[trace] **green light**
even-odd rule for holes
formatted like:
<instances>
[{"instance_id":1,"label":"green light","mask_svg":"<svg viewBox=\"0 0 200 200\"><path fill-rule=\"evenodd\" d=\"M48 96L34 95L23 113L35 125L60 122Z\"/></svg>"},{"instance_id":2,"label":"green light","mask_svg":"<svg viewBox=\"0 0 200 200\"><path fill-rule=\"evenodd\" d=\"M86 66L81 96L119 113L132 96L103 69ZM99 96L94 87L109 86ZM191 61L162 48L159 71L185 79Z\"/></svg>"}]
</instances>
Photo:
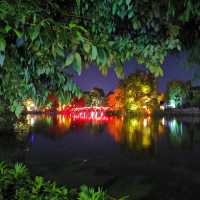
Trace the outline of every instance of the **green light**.
<instances>
[{"instance_id":1,"label":"green light","mask_svg":"<svg viewBox=\"0 0 200 200\"><path fill-rule=\"evenodd\" d=\"M169 102L169 106L173 108L176 108L176 103L174 99L171 99Z\"/></svg>"}]
</instances>

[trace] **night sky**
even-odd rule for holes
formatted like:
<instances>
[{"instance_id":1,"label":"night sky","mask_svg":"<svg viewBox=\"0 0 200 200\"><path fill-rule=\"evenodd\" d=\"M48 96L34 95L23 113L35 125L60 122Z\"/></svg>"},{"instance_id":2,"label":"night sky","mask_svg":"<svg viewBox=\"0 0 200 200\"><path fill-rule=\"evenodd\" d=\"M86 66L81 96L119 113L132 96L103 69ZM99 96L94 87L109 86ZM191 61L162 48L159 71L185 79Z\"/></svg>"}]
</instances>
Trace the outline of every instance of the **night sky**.
<instances>
[{"instance_id":1,"label":"night sky","mask_svg":"<svg viewBox=\"0 0 200 200\"><path fill-rule=\"evenodd\" d=\"M164 75L163 77L159 78L158 85L158 90L163 93L166 89L167 82L171 80L191 80L193 76L193 70L189 69L187 69L186 58L186 54L184 53L181 53L177 54L169 55L166 59L163 65ZM116 76L114 70L111 68L109 71L107 76L103 76L95 65L91 65L88 69L83 70L82 74L79 77L77 74L74 78L75 82L79 85L82 90L87 91L93 88L94 87L98 87L104 89L105 93L106 93L114 89L115 89L116 85L118 84L119 80ZM144 65L140 65L133 59L125 63L124 67L126 76L138 69L145 69ZM196 85L200 82L195 82Z\"/></svg>"}]
</instances>

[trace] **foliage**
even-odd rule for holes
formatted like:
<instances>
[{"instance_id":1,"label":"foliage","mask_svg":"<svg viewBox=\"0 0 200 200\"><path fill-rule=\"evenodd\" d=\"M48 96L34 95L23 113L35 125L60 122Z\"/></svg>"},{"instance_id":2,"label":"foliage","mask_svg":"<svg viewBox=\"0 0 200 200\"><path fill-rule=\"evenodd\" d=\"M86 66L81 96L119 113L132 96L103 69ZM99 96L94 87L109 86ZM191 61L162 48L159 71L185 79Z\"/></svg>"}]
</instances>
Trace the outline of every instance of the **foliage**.
<instances>
[{"instance_id":1,"label":"foliage","mask_svg":"<svg viewBox=\"0 0 200 200\"><path fill-rule=\"evenodd\" d=\"M81 190L79 194L79 198L77 199L82 200L101 200L106 198L106 194L99 188L97 192L92 188L88 188L87 186L83 186L82 185Z\"/></svg>"},{"instance_id":2,"label":"foliage","mask_svg":"<svg viewBox=\"0 0 200 200\"><path fill-rule=\"evenodd\" d=\"M99 88L93 88L91 91L87 92L84 93L83 96L85 100L86 106L100 106L104 105L105 101L105 95L103 90Z\"/></svg>"},{"instance_id":3,"label":"foliage","mask_svg":"<svg viewBox=\"0 0 200 200\"><path fill-rule=\"evenodd\" d=\"M157 95L156 81L152 74L146 73L142 71L139 71L135 73L128 76L125 80L123 84L124 89L124 93L125 109L128 111L139 112L144 111L148 113L156 109L157 105Z\"/></svg>"},{"instance_id":4,"label":"foliage","mask_svg":"<svg viewBox=\"0 0 200 200\"><path fill-rule=\"evenodd\" d=\"M124 109L124 92L123 88L119 87L116 88L116 89L107 96L107 105L111 108L116 111L123 111Z\"/></svg>"},{"instance_id":5,"label":"foliage","mask_svg":"<svg viewBox=\"0 0 200 200\"><path fill-rule=\"evenodd\" d=\"M192 107L196 107L200 108L200 87L196 86L192 87L190 87L186 100L186 105Z\"/></svg>"},{"instance_id":6,"label":"foliage","mask_svg":"<svg viewBox=\"0 0 200 200\"><path fill-rule=\"evenodd\" d=\"M84 107L85 105L85 101L83 97L82 96L79 100L76 96L75 98L73 98L72 102L69 104L73 107Z\"/></svg>"},{"instance_id":7,"label":"foliage","mask_svg":"<svg viewBox=\"0 0 200 200\"><path fill-rule=\"evenodd\" d=\"M92 62L96 63L102 73L106 75L109 67L113 66L118 76L123 78L123 62L134 57L140 64L144 64L155 76L159 76L164 73L160 67L169 51L174 50L181 50L181 43L184 44L188 41L188 25L195 24L194 36L190 37L194 42L199 34L200 3L194 0L176 1L169 0L165 1L127 0L115 0L111 1L105 0L66 1L62 0L37 0L33 1L29 0L1 0L0 6L0 98L6 102L12 111L19 115L23 109L22 102L30 97L38 105L46 103L49 93L53 93L63 102L69 102L73 96L81 96L80 90L73 81L71 74L73 70L79 75L83 68Z\"/></svg>"},{"instance_id":8,"label":"foliage","mask_svg":"<svg viewBox=\"0 0 200 200\"><path fill-rule=\"evenodd\" d=\"M185 102L188 95L188 87L186 83L185 82L176 80L177 81L172 81L168 83L167 92L168 99L169 103L173 106L171 107L181 107L184 103Z\"/></svg>"},{"instance_id":9,"label":"foliage","mask_svg":"<svg viewBox=\"0 0 200 200\"><path fill-rule=\"evenodd\" d=\"M95 189L84 186L81 187L80 192L74 193L74 190L70 190L63 186L58 186L55 182L45 181L43 177L37 176L33 178L30 175L27 169L24 165L18 163L11 167L7 165L3 162L0 162L0 199L7 199L7 200L11 199L24 200L30 199L31 200L40 200L38 199L44 200L48 199L49 200L76 200L74 199L83 200L107 200L111 199L116 200L115 198L110 197L104 192L99 188L96 192Z\"/></svg>"}]
</instances>

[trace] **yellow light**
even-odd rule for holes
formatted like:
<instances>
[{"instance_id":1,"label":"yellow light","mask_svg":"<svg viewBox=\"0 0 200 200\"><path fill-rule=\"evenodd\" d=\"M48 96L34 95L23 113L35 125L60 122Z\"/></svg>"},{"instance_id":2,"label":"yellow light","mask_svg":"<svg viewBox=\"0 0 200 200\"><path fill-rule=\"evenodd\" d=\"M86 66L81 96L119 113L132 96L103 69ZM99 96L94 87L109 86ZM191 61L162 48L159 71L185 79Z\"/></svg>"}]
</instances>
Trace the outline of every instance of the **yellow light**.
<instances>
[{"instance_id":1,"label":"yellow light","mask_svg":"<svg viewBox=\"0 0 200 200\"><path fill-rule=\"evenodd\" d=\"M146 127L147 127L147 118L143 119L143 126Z\"/></svg>"},{"instance_id":2,"label":"yellow light","mask_svg":"<svg viewBox=\"0 0 200 200\"><path fill-rule=\"evenodd\" d=\"M33 116L29 115L26 116L28 117L26 117L28 125L29 125L33 126L35 123L35 118Z\"/></svg>"},{"instance_id":3,"label":"yellow light","mask_svg":"<svg viewBox=\"0 0 200 200\"><path fill-rule=\"evenodd\" d=\"M143 93L148 94L150 91L150 86L148 85L143 85L142 88L141 88Z\"/></svg>"},{"instance_id":4,"label":"yellow light","mask_svg":"<svg viewBox=\"0 0 200 200\"><path fill-rule=\"evenodd\" d=\"M151 144L151 138L149 134L143 134L142 140L142 144L144 148L148 148Z\"/></svg>"},{"instance_id":5,"label":"yellow light","mask_svg":"<svg viewBox=\"0 0 200 200\"><path fill-rule=\"evenodd\" d=\"M131 104L130 106L130 110L135 111L139 108L138 107L136 104Z\"/></svg>"},{"instance_id":6,"label":"yellow light","mask_svg":"<svg viewBox=\"0 0 200 200\"><path fill-rule=\"evenodd\" d=\"M163 117L161 121L161 122L164 127L166 123L165 122L165 118Z\"/></svg>"},{"instance_id":7,"label":"yellow light","mask_svg":"<svg viewBox=\"0 0 200 200\"><path fill-rule=\"evenodd\" d=\"M31 99L27 99L29 100L25 100L23 103L26 108L26 110L30 112L31 111L36 111L37 109L37 107Z\"/></svg>"},{"instance_id":8,"label":"yellow light","mask_svg":"<svg viewBox=\"0 0 200 200\"><path fill-rule=\"evenodd\" d=\"M144 107L143 105L143 108L146 114L150 115L151 113L150 109L145 105Z\"/></svg>"},{"instance_id":9,"label":"yellow light","mask_svg":"<svg viewBox=\"0 0 200 200\"><path fill-rule=\"evenodd\" d=\"M162 104L160 107L160 110L165 110L165 108Z\"/></svg>"}]
</instances>

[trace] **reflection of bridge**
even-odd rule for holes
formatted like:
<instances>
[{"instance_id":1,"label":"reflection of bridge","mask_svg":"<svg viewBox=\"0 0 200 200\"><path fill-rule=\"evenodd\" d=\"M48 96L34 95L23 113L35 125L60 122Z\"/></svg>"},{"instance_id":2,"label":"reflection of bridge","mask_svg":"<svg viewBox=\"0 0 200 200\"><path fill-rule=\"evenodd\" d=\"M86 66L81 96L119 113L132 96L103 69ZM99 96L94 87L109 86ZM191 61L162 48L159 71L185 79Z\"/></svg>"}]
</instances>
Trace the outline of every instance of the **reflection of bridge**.
<instances>
[{"instance_id":1,"label":"reflection of bridge","mask_svg":"<svg viewBox=\"0 0 200 200\"><path fill-rule=\"evenodd\" d=\"M68 115L69 116L73 119L76 120L95 121L107 121L109 118L106 114L107 111L111 110L110 107L69 107L60 112L60 114Z\"/></svg>"}]
</instances>

